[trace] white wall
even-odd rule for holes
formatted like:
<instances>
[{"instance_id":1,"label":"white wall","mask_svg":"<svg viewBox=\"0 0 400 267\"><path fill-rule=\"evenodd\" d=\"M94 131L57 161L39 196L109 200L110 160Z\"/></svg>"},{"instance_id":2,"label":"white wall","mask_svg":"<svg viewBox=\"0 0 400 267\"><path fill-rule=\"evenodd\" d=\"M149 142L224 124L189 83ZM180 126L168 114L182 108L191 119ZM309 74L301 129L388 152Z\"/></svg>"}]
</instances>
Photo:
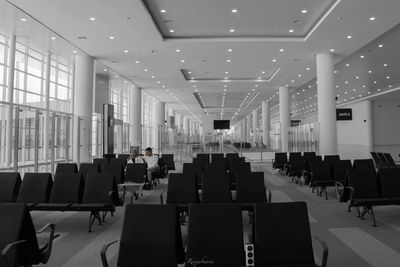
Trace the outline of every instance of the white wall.
<instances>
[{"instance_id":1,"label":"white wall","mask_svg":"<svg viewBox=\"0 0 400 267\"><path fill-rule=\"evenodd\" d=\"M400 160L399 156L400 150L400 100L375 100L373 105L374 121L374 125L373 129L374 133L374 150L378 152L391 153L392 157L396 160Z\"/></svg>"},{"instance_id":2,"label":"white wall","mask_svg":"<svg viewBox=\"0 0 400 267\"><path fill-rule=\"evenodd\" d=\"M337 121L337 131L338 153L342 159L354 159L371 158L370 153L373 149L373 136L372 105L369 100L341 107L342 108L352 108L352 121Z\"/></svg>"}]
</instances>

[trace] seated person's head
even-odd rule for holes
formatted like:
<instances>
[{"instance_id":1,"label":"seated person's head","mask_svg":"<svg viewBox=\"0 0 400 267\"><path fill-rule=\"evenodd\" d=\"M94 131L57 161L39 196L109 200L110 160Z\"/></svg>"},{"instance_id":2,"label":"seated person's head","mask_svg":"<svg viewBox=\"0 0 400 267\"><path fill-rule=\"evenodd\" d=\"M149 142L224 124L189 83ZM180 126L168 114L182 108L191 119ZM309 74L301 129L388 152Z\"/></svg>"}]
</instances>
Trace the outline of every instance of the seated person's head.
<instances>
[{"instance_id":1,"label":"seated person's head","mask_svg":"<svg viewBox=\"0 0 400 267\"><path fill-rule=\"evenodd\" d=\"M145 149L145 155L148 156L152 156L152 148L148 147Z\"/></svg>"},{"instance_id":2,"label":"seated person's head","mask_svg":"<svg viewBox=\"0 0 400 267\"><path fill-rule=\"evenodd\" d=\"M133 149L131 152L131 158L136 158L137 157L137 153L136 149Z\"/></svg>"}]
</instances>

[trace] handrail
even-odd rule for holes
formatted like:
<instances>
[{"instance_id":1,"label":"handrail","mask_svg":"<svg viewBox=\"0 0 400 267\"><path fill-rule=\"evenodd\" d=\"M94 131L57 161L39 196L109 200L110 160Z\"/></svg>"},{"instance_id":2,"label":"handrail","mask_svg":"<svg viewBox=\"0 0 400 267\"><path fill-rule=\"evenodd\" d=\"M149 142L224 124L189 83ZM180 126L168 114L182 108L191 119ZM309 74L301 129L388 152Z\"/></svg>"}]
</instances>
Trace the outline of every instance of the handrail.
<instances>
[{"instance_id":1,"label":"handrail","mask_svg":"<svg viewBox=\"0 0 400 267\"><path fill-rule=\"evenodd\" d=\"M247 156L243 156L243 154L238 152L238 151L235 150L231 148L224 145L223 146L223 147L228 149L234 152L239 154L246 159L251 162L253 162L253 160L250 160L252 159L245 157Z\"/></svg>"}]
</instances>

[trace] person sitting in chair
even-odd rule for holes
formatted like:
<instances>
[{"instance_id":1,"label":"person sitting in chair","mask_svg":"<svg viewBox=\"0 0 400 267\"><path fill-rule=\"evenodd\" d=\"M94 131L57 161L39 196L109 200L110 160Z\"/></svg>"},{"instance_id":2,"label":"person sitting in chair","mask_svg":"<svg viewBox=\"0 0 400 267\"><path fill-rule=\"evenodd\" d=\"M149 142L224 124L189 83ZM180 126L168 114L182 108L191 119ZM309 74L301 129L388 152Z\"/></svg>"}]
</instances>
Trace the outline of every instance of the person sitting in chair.
<instances>
[{"instance_id":1,"label":"person sitting in chair","mask_svg":"<svg viewBox=\"0 0 400 267\"><path fill-rule=\"evenodd\" d=\"M152 172L156 172L159 171L160 168L158 164L158 157L152 154L152 148L148 147L145 150L145 154L144 159L147 164L148 179L150 183L152 180Z\"/></svg>"},{"instance_id":2,"label":"person sitting in chair","mask_svg":"<svg viewBox=\"0 0 400 267\"><path fill-rule=\"evenodd\" d=\"M139 156L136 150L137 149L133 149L131 152L131 156L127 162L128 164L131 163L145 163L145 161L142 156Z\"/></svg>"}]
</instances>

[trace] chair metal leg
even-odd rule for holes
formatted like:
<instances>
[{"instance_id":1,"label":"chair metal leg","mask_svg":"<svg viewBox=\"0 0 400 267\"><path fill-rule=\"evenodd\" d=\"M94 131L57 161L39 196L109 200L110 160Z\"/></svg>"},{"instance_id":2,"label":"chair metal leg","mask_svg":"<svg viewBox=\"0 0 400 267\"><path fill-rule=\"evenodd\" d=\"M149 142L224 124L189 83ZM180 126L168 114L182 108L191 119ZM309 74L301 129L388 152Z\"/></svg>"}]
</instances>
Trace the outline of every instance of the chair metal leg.
<instances>
[{"instance_id":1,"label":"chair metal leg","mask_svg":"<svg viewBox=\"0 0 400 267\"><path fill-rule=\"evenodd\" d=\"M99 221L99 225L101 225L101 219L99 213L97 211L93 211L90 213L89 222L89 228L88 232L92 232L92 226L95 220L97 219Z\"/></svg>"},{"instance_id":2,"label":"chair metal leg","mask_svg":"<svg viewBox=\"0 0 400 267\"><path fill-rule=\"evenodd\" d=\"M369 206L369 211L372 217L373 221L373 227L376 227L377 226L375 217L372 205L370 208Z\"/></svg>"}]
</instances>

